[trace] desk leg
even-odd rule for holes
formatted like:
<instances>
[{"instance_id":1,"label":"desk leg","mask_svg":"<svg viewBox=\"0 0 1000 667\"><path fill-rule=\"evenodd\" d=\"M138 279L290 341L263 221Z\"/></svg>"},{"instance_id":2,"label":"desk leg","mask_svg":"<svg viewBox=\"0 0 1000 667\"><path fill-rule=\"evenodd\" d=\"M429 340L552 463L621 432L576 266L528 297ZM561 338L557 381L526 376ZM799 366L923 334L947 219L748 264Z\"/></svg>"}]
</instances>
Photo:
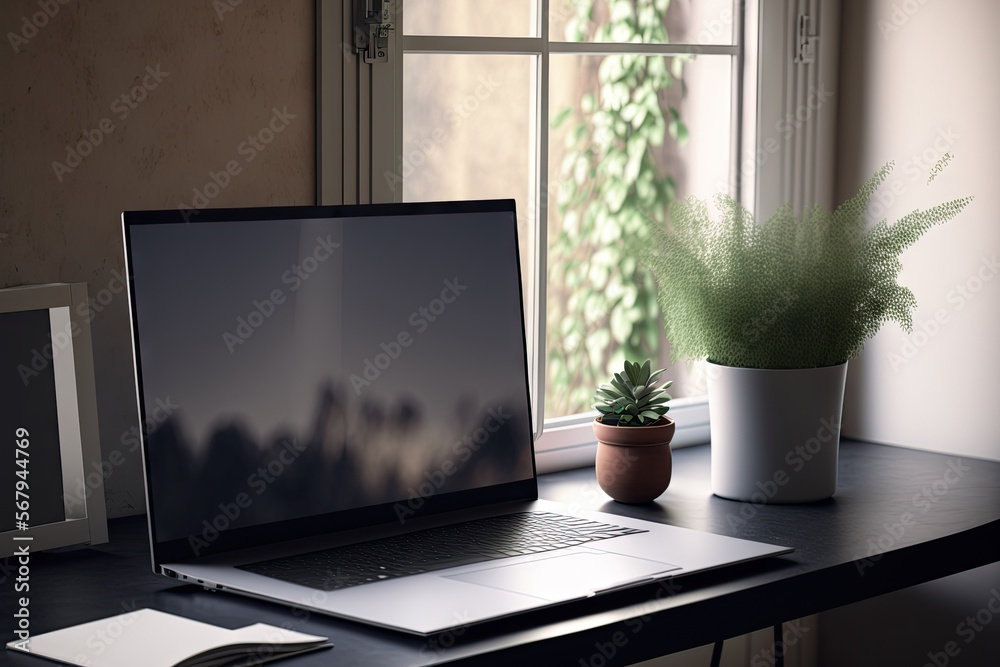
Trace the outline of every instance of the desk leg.
<instances>
[{"instance_id":1,"label":"desk leg","mask_svg":"<svg viewBox=\"0 0 1000 667\"><path fill-rule=\"evenodd\" d=\"M725 640L717 640L714 645L710 666L713 667L719 667L721 660L723 645Z\"/></svg>"},{"instance_id":2,"label":"desk leg","mask_svg":"<svg viewBox=\"0 0 1000 667\"><path fill-rule=\"evenodd\" d=\"M776 623L774 627L773 647L774 651L774 663L775 667L784 667L784 657L785 647L783 641L783 623Z\"/></svg>"},{"instance_id":3,"label":"desk leg","mask_svg":"<svg viewBox=\"0 0 1000 667\"><path fill-rule=\"evenodd\" d=\"M773 647L774 667L784 667L784 657L785 647L783 641L783 623L778 623L773 626ZM720 665L724 640L717 640L714 645L710 665L710 667L719 667Z\"/></svg>"}]
</instances>

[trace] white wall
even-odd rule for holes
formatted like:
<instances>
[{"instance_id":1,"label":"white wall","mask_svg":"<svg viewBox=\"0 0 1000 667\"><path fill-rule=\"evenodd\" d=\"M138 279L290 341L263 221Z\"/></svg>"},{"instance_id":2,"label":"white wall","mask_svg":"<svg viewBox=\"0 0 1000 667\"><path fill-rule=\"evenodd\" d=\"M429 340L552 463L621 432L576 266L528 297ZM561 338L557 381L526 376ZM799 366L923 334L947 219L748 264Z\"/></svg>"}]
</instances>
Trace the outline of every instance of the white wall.
<instances>
[{"instance_id":1,"label":"white wall","mask_svg":"<svg viewBox=\"0 0 1000 667\"><path fill-rule=\"evenodd\" d=\"M901 283L911 288L918 299L914 334L907 335L891 323L867 345L861 359L850 361L844 432L849 437L1000 460L1000 424L995 418L1000 389L1000 352L996 343L1000 326L1000 274L976 285L984 258L1000 258L1000 162L1000 126L995 119L1000 105L1000 47L994 35L1000 26L1000 3L995 0L842 0L837 200L849 197L884 161L895 160L896 168L883 191L884 211L891 221L912 210L970 194L976 199L957 219L932 230L902 257ZM961 653L946 660L951 667L993 664L1000 648L1000 628L995 622L970 639L963 631L965 619L985 607L997 586L1000 566L995 564L819 615L820 667L930 664L930 653L939 661L948 642L955 642ZM927 186L929 167L945 150L955 156L949 167ZM980 290L966 299L957 288L970 282ZM938 315L943 324L919 326Z\"/></svg>"},{"instance_id":2,"label":"white wall","mask_svg":"<svg viewBox=\"0 0 1000 667\"><path fill-rule=\"evenodd\" d=\"M884 162L894 159L897 167L882 190L882 208L891 221L913 210L970 194L976 199L957 219L930 231L902 257L901 283L911 288L918 299L914 332L909 335L891 323L867 345L863 357L850 363L844 434L855 438L1000 460L1000 422L994 417L1000 392L1000 265L1000 186L1000 123L996 122L1000 101L1000 4L994 0L845 0L843 13L837 194L839 202L848 197ZM929 186L926 181L934 163L947 150L955 159Z\"/></svg>"}]
</instances>

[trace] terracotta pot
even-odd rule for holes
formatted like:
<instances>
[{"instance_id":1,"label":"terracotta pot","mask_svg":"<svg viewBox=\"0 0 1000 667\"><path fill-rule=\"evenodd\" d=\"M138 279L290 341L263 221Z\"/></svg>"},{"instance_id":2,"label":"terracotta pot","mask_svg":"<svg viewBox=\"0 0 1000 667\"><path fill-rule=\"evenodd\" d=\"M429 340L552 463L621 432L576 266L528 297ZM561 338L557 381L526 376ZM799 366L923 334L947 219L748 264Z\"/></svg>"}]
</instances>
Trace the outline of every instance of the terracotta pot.
<instances>
[{"instance_id":1,"label":"terracotta pot","mask_svg":"<svg viewBox=\"0 0 1000 667\"><path fill-rule=\"evenodd\" d=\"M675 422L664 416L652 426L614 426L601 423L597 417L592 425L598 440L598 448L595 465L598 482L603 490L617 502L633 504L650 502L665 491L671 479L672 463L671 452L669 444L675 432Z\"/></svg>"}]
</instances>

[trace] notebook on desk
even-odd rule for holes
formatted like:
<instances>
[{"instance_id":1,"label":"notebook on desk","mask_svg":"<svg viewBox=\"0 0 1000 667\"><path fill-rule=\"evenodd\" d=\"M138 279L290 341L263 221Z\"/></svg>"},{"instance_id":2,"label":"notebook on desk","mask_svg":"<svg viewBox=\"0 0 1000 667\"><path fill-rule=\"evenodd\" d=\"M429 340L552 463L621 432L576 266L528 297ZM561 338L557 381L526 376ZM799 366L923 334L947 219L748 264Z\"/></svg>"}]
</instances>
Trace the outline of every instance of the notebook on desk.
<instances>
[{"instance_id":1,"label":"notebook on desk","mask_svg":"<svg viewBox=\"0 0 1000 667\"><path fill-rule=\"evenodd\" d=\"M784 553L792 549L575 508L538 499L516 214L513 200L386 205L128 212L123 216L139 410L146 427L142 439L153 568L159 574L210 588L268 599L409 633L430 634L690 573Z\"/></svg>"},{"instance_id":2,"label":"notebook on desk","mask_svg":"<svg viewBox=\"0 0 1000 667\"><path fill-rule=\"evenodd\" d=\"M333 647L323 637L296 632L264 624L256 624L231 630L150 609L139 610L8 643L6 648L68 664L96 667L214 667L264 664L278 659Z\"/></svg>"}]
</instances>

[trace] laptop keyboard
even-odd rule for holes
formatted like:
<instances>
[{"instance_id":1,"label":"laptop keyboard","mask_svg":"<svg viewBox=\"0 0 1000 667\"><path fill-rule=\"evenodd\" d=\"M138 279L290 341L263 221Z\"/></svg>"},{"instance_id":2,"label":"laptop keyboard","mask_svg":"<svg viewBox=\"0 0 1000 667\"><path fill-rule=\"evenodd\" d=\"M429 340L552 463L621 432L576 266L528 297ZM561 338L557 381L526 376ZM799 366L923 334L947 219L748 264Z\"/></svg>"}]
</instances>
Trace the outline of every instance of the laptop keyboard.
<instances>
[{"instance_id":1,"label":"laptop keyboard","mask_svg":"<svg viewBox=\"0 0 1000 667\"><path fill-rule=\"evenodd\" d=\"M524 512L464 522L356 544L239 566L246 571L313 588L330 591L388 579L511 557L552 551L645 531L547 512Z\"/></svg>"}]
</instances>

